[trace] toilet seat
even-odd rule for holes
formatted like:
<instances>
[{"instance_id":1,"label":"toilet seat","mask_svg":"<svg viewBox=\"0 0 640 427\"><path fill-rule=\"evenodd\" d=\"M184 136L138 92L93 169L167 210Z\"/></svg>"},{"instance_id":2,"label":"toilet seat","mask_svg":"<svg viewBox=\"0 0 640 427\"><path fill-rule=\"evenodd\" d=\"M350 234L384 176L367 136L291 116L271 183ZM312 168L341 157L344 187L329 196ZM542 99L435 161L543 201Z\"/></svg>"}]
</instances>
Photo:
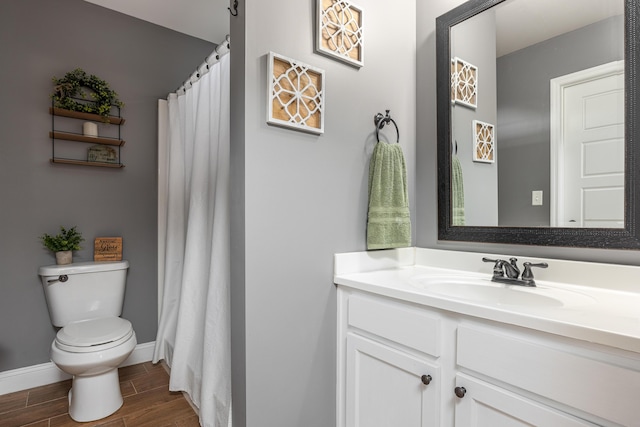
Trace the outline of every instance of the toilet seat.
<instances>
[{"instance_id":1,"label":"toilet seat","mask_svg":"<svg viewBox=\"0 0 640 427\"><path fill-rule=\"evenodd\" d=\"M56 335L55 345L62 350L76 353L97 352L115 347L125 342L130 339L134 332L131 324L128 320L117 317L103 317L92 319L72 322L63 327Z\"/></svg>"}]
</instances>

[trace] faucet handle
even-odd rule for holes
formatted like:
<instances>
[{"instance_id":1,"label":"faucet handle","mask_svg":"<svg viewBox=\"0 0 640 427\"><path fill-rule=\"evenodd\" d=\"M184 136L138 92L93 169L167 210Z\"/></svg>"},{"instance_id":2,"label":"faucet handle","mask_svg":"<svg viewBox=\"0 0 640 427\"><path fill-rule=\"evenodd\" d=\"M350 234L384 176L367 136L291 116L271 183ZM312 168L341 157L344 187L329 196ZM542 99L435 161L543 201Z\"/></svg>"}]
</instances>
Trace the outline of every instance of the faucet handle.
<instances>
[{"instance_id":1,"label":"faucet handle","mask_svg":"<svg viewBox=\"0 0 640 427\"><path fill-rule=\"evenodd\" d=\"M504 275L503 265L507 262L506 261L499 259L492 259L484 257L482 259L483 262L492 262L494 263L493 272L494 277L503 277Z\"/></svg>"},{"instance_id":2,"label":"faucet handle","mask_svg":"<svg viewBox=\"0 0 640 427\"><path fill-rule=\"evenodd\" d=\"M534 283L534 277L531 269L532 267L543 268L547 268L548 264L544 262L540 263L537 263L523 262L524 270L522 274L522 280L529 282Z\"/></svg>"}]
</instances>

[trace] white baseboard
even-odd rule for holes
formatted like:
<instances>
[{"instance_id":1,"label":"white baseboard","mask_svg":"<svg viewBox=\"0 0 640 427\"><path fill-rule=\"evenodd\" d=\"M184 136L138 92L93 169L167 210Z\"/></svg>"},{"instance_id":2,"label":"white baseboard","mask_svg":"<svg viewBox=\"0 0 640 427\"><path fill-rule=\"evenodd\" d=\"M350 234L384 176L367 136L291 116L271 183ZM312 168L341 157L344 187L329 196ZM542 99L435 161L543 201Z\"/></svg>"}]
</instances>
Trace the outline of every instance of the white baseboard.
<instances>
[{"instance_id":1,"label":"white baseboard","mask_svg":"<svg viewBox=\"0 0 640 427\"><path fill-rule=\"evenodd\" d=\"M153 359L153 355L155 346L155 341L153 342L149 342L136 345L135 349L132 353L120 366L123 367L137 364L150 361Z\"/></svg>"},{"instance_id":2,"label":"white baseboard","mask_svg":"<svg viewBox=\"0 0 640 427\"><path fill-rule=\"evenodd\" d=\"M51 362L0 372L0 395L6 394L14 392L59 382L71 378L68 374L64 373ZM130 355L121 366L122 367L141 363L151 361L153 357L155 342L147 342L149 343L138 344Z\"/></svg>"}]
</instances>

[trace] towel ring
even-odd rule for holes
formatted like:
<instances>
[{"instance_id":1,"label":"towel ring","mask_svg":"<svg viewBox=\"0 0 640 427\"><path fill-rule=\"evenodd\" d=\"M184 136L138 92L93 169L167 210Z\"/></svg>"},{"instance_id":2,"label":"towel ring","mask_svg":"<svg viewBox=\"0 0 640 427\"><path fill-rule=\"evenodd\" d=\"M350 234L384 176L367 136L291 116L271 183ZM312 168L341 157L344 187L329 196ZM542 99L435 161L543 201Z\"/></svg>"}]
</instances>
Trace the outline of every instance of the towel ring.
<instances>
[{"instance_id":1,"label":"towel ring","mask_svg":"<svg viewBox=\"0 0 640 427\"><path fill-rule=\"evenodd\" d=\"M386 116L384 116L380 113L377 113L374 117L374 122L376 126L376 139L379 143L380 140L379 135L379 130L384 128L384 126L392 122L397 132L397 143L399 143L399 131L398 127L396 123L390 116L390 110L386 110Z\"/></svg>"}]
</instances>

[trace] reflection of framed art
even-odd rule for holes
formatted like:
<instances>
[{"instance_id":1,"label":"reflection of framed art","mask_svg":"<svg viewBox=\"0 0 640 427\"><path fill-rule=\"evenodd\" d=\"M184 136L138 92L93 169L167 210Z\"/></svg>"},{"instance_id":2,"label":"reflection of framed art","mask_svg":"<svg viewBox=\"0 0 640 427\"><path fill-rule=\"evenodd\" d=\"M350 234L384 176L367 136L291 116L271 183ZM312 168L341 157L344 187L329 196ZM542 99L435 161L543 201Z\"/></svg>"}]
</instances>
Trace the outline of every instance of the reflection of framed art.
<instances>
[{"instance_id":1,"label":"reflection of framed art","mask_svg":"<svg viewBox=\"0 0 640 427\"><path fill-rule=\"evenodd\" d=\"M475 109L477 107L478 73L477 67L457 57L452 60L451 67L451 102L467 106Z\"/></svg>"},{"instance_id":2,"label":"reflection of framed art","mask_svg":"<svg viewBox=\"0 0 640 427\"><path fill-rule=\"evenodd\" d=\"M480 162L491 163L495 163L495 130L494 125L475 120L473 122L473 136L474 140L473 161Z\"/></svg>"},{"instance_id":3,"label":"reflection of framed art","mask_svg":"<svg viewBox=\"0 0 640 427\"><path fill-rule=\"evenodd\" d=\"M316 37L316 51L330 56L334 58L359 67L363 67L363 28L362 9L347 0L316 0L317 4Z\"/></svg>"},{"instance_id":4,"label":"reflection of framed art","mask_svg":"<svg viewBox=\"0 0 640 427\"><path fill-rule=\"evenodd\" d=\"M292 59L270 52L268 58L268 76L269 80L267 101L268 105L267 112L267 123L317 134L322 134L324 130L324 97L325 75L324 71Z\"/></svg>"}]
</instances>

